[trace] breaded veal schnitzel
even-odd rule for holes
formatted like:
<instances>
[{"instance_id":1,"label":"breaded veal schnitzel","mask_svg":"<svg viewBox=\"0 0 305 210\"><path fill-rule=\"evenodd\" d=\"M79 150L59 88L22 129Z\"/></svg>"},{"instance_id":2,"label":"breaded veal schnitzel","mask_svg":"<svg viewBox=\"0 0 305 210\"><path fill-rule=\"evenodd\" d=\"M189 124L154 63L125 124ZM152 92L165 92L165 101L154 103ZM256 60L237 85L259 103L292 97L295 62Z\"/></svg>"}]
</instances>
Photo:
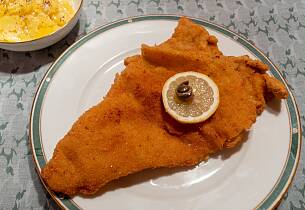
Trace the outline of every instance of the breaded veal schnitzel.
<instances>
[{"instance_id":1,"label":"breaded veal schnitzel","mask_svg":"<svg viewBox=\"0 0 305 210\"><path fill-rule=\"evenodd\" d=\"M76 194L94 194L109 182L118 178L150 168L192 166L208 158L208 156L225 148L232 148L240 143L245 132L256 120L257 115L263 111L267 100L274 98L283 99L287 97L287 91L282 83L265 73L269 67L258 60L253 60L246 56L235 57L231 56L224 56L217 46L217 38L211 35L202 27L195 24L186 18L181 18L177 27L171 38L160 45L151 47L146 45L142 45L141 54L124 59L126 67L122 73L116 76L114 83L106 96L101 102L84 113L74 124L69 132L61 139L57 145L52 158L42 170L42 177L51 190L72 196ZM218 86L220 94L220 101L218 109L208 120L197 124L182 124L176 121L165 112L161 98L162 87L167 79L177 73L185 71L196 71L207 75L214 80Z\"/></svg>"}]
</instances>

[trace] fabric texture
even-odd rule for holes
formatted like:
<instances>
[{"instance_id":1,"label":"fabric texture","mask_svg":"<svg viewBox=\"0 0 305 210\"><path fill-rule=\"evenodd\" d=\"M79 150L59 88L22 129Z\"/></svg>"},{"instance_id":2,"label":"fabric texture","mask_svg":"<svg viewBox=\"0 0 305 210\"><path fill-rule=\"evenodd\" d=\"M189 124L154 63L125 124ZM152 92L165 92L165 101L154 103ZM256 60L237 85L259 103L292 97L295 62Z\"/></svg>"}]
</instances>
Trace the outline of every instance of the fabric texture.
<instances>
[{"instance_id":1,"label":"fabric texture","mask_svg":"<svg viewBox=\"0 0 305 210\"><path fill-rule=\"evenodd\" d=\"M29 146L28 130L31 107L36 90L44 74L53 61L70 45L81 36L93 30L97 27L115 20L137 15L154 14L177 14L201 18L224 26L248 39L264 52L276 65L280 70L289 84L297 100L301 117L303 133L305 139L305 14L305 1L299 0L177 0L84 0L80 21L71 33L63 40L49 48L33 52L24 52L20 53L0 50L0 210L13 209L58 209L55 203L47 195L37 175ZM299 164L294 180L278 208L280 210L288 210L305 209L305 157L302 153ZM304 152L304 142L301 148Z\"/></svg>"}]
</instances>

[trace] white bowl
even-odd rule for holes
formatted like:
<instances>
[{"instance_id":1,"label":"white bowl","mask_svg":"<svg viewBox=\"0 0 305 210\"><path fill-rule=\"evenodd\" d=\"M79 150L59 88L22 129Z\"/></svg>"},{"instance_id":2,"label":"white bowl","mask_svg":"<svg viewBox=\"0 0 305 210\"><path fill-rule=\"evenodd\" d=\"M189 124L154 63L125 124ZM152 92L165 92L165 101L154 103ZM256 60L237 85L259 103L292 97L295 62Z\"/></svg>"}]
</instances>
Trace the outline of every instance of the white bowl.
<instances>
[{"instance_id":1,"label":"white bowl","mask_svg":"<svg viewBox=\"0 0 305 210\"><path fill-rule=\"evenodd\" d=\"M1 42L0 40L0 48L13 51L32 51L42 49L54 44L64 38L74 27L78 21L79 17L80 17L81 5L82 7L83 0L71 0L74 8L75 9L75 13L74 15L69 22L58 30L52 33L40 38L32 40L20 42Z\"/></svg>"}]
</instances>

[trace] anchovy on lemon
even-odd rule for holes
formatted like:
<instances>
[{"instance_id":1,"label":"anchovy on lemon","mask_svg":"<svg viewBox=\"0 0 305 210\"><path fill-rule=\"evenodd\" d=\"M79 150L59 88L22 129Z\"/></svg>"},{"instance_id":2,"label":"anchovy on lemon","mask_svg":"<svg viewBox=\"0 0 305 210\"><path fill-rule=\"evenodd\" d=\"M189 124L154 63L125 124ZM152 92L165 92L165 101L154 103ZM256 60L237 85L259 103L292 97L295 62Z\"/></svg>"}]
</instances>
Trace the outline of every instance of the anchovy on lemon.
<instances>
[{"instance_id":1,"label":"anchovy on lemon","mask_svg":"<svg viewBox=\"0 0 305 210\"><path fill-rule=\"evenodd\" d=\"M189 71L187 72L178 73L168 79L165 83L163 87L162 94L162 98L165 109L168 114L178 121L182 123L187 123L189 124L202 122L209 118L216 110L219 104L219 92L218 88L216 84L211 78L206 75L197 72Z\"/></svg>"}]
</instances>

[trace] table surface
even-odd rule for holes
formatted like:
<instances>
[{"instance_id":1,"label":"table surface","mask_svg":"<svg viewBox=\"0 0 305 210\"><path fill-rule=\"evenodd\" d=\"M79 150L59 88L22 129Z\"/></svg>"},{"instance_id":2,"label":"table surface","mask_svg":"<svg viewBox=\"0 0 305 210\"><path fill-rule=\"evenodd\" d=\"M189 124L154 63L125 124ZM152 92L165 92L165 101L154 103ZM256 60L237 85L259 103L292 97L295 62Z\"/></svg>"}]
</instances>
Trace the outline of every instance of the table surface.
<instances>
[{"instance_id":1,"label":"table surface","mask_svg":"<svg viewBox=\"0 0 305 210\"><path fill-rule=\"evenodd\" d=\"M66 38L55 45L39 51L18 53L0 50L0 210L13 209L54 209L58 208L45 192L36 173L29 146L28 132L30 112L33 98L40 81L50 65L60 54L80 36L91 31L97 27L115 20L135 15L154 14L176 14L197 17L212 21L238 33L255 43L279 68L288 82L297 99L301 116L303 131L305 128L305 1L297 0L176 0L85 0L80 20L78 24ZM293 182L278 209L283 210L294 210L305 209L305 164L304 155L302 154L296 175Z\"/></svg>"}]
</instances>

